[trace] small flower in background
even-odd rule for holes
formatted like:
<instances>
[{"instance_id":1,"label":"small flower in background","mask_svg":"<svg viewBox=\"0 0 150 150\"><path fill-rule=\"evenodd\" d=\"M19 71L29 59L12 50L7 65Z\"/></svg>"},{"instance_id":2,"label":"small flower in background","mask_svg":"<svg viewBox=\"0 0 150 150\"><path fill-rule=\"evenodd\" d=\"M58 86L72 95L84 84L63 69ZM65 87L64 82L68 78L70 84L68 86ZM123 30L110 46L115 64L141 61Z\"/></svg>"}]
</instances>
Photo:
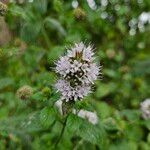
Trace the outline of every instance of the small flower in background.
<instances>
[{"instance_id":1,"label":"small flower in background","mask_svg":"<svg viewBox=\"0 0 150 150\"><path fill-rule=\"evenodd\" d=\"M74 13L75 18L79 20L82 20L86 18L86 13L82 8L78 7L76 8L75 8L73 13Z\"/></svg>"},{"instance_id":2,"label":"small flower in background","mask_svg":"<svg viewBox=\"0 0 150 150\"><path fill-rule=\"evenodd\" d=\"M98 117L96 113L94 112L89 111L82 109L77 113L76 113L74 109L74 113L78 115L80 117L86 119L91 123L95 125L96 124L98 123Z\"/></svg>"},{"instance_id":3,"label":"small flower in background","mask_svg":"<svg viewBox=\"0 0 150 150\"><path fill-rule=\"evenodd\" d=\"M33 93L33 91L32 87L28 86L29 85L25 85L23 86L18 89L16 94L19 99L25 100L31 97Z\"/></svg>"},{"instance_id":4,"label":"small flower in background","mask_svg":"<svg viewBox=\"0 0 150 150\"><path fill-rule=\"evenodd\" d=\"M147 99L141 103L141 105L142 117L147 120L148 119L150 119L150 99L149 98Z\"/></svg>"},{"instance_id":5,"label":"small flower in background","mask_svg":"<svg viewBox=\"0 0 150 150\"><path fill-rule=\"evenodd\" d=\"M0 15L3 16L6 14L7 10L7 5L3 4L5 3L0 2Z\"/></svg>"},{"instance_id":6,"label":"small flower in background","mask_svg":"<svg viewBox=\"0 0 150 150\"><path fill-rule=\"evenodd\" d=\"M113 59L116 55L116 52L112 49L107 49L106 52L106 54L109 59Z\"/></svg>"},{"instance_id":7,"label":"small flower in background","mask_svg":"<svg viewBox=\"0 0 150 150\"><path fill-rule=\"evenodd\" d=\"M60 92L62 96L61 99L67 102L68 101L73 101L82 100L84 96L87 96L91 91L91 86L98 77L100 73L100 66L94 62L95 58L94 56L93 47L90 45L86 46L83 42L79 42L81 43L76 43L75 46L68 50L66 55L60 58L56 64L56 71L60 76L60 78L55 85L56 88L58 92Z\"/></svg>"}]
</instances>

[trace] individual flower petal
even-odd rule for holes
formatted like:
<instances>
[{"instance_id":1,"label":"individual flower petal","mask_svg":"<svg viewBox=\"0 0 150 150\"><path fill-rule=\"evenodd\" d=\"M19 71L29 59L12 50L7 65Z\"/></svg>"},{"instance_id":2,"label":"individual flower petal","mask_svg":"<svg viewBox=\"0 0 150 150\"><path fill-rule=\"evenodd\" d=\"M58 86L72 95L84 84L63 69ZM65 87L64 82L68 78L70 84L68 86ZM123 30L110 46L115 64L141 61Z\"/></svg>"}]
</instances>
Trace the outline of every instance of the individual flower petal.
<instances>
[{"instance_id":1,"label":"individual flower petal","mask_svg":"<svg viewBox=\"0 0 150 150\"><path fill-rule=\"evenodd\" d=\"M59 73L59 74L64 76L68 73L69 73L71 66L70 61L69 63L69 58L65 56L63 57L59 58L61 59L56 63L56 72Z\"/></svg>"},{"instance_id":2,"label":"individual flower petal","mask_svg":"<svg viewBox=\"0 0 150 150\"><path fill-rule=\"evenodd\" d=\"M93 56L94 54L92 50L92 47L90 45L86 48L84 48L82 57L83 59L84 60L89 61L93 61Z\"/></svg>"},{"instance_id":3,"label":"individual flower petal","mask_svg":"<svg viewBox=\"0 0 150 150\"><path fill-rule=\"evenodd\" d=\"M94 63L92 63L89 68L89 70L87 74L87 77L92 84L93 82L93 81L97 80L100 70L98 66L97 68L97 65Z\"/></svg>"}]
</instances>

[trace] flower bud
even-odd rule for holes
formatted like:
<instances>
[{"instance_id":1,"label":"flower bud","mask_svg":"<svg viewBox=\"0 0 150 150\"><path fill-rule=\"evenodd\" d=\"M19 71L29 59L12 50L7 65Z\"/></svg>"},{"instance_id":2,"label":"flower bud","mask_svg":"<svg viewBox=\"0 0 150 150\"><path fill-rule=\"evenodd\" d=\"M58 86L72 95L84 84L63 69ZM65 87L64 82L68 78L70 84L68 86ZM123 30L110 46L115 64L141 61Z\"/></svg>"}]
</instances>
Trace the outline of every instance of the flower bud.
<instances>
[{"instance_id":1,"label":"flower bud","mask_svg":"<svg viewBox=\"0 0 150 150\"><path fill-rule=\"evenodd\" d=\"M5 3L0 2L0 15L3 16L6 14L7 10L7 5L3 4Z\"/></svg>"},{"instance_id":2,"label":"flower bud","mask_svg":"<svg viewBox=\"0 0 150 150\"><path fill-rule=\"evenodd\" d=\"M109 48L106 52L106 54L109 59L113 59L114 58L116 54L114 50L110 49Z\"/></svg>"},{"instance_id":3,"label":"flower bud","mask_svg":"<svg viewBox=\"0 0 150 150\"><path fill-rule=\"evenodd\" d=\"M86 15L85 11L81 8L79 7L75 9L74 10L74 14L75 18L81 20L85 19Z\"/></svg>"},{"instance_id":4,"label":"flower bud","mask_svg":"<svg viewBox=\"0 0 150 150\"><path fill-rule=\"evenodd\" d=\"M125 65L126 66L122 66L120 69L121 72L126 73L130 71L130 70L129 66Z\"/></svg>"},{"instance_id":5,"label":"flower bud","mask_svg":"<svg viewBox=\"0 0 150 150\"><path fill-rule=\"evenodd\" d=\"M32 96L33 92L33 91L32 87L28 86L29 85L25 85L23 86L18 89L16 94L18 98L24 100L28 99Z\"/></svg>"},{"instance_id":6,"label":"flower bud","mask_svg":"<svg viewBox=\"0 0 150 150\"><path fill-rule=\"evenodd\" d=\"M44 96L49 97L51 94L51 89L48 87L46 87L42 89L42 94L43 92Z\"/></svg>"}]
</instances>

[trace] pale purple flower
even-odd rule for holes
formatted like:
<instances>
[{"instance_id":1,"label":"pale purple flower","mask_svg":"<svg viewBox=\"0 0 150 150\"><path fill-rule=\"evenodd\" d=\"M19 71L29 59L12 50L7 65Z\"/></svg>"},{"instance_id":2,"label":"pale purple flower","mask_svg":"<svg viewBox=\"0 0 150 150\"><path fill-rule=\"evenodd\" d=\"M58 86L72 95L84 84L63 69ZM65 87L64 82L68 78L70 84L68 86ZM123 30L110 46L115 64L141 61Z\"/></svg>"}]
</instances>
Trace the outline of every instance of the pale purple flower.
<instances>
[{"instance_id":1,"label":"pale purple flower","mask_svg":"<svg viewBox=\"0 0 150 150\"><path fill-rule=\"evenodd\" d=\"M93 56L94 54L92 50L92 47L89 45L88 47L83 49L83 57L82 55L83 59L84 60L91 62L89 61L93 61Z\"/></svg>"},{"instance_id":2,"label":"pale purple flower","mask_svg":"<svg viewBox=\"0 0 150 150\"><path fill-rule=\"evenodd\" d=\"M61 99L64 100L68 101L73 99L74 100L82 99L83 97L88 95L89 92L90 94L91 87L89 86L80 85L79 87L79 85L75 87L71 87L69 82L65 80L60 80L62 79L58 80L56 84L55 85L55 86L57 89L62 95Z\"/></svg>"},{"instance_id":3,"label":"pale purple flower","mask_svg":"<svg viewBox=\"0 0 150 150\"><path fill-rule=\"evenodd\" d=\"M147 99L140 104L141 105L142 117L147 120L148 119L150 119L150 99L149 98Z\"/></svg>"},{"instance_id":4,"label":"pale purple flower","mask_svg":"<svg viewBox=\"0 0 150 150\"><path fill-rule=\"evenodd\" d=\"M91 45L87 46L82 42L78 43L76 43L74 47L73 47L68 50L66 55L60 58L56 64L56 71L60 76L60 81L59 79L55 86L56 88L61 94L62 95L61 99L67 101L72 100L77 101L75 100L80 100L85 96L87 96L91 89L91 85L93 84L96 79L97 81L98 76L100 73L100 66L97 65L94 61L94 53L92 48Z\"/></svg>"},{"instance_id":5,"label":"pale purple flower","mask_svg":"<svg viewBox=\"0 0 150 150\"><path fill-rule=\"evenodd\" d=\"M69 58L66 56L63 57L62 56L58 62L57 61L56 72L58 73L63 76L64 76L68 73L69 73L71 66L70 61L69 63Z\"/></svg>"}]
</instances>

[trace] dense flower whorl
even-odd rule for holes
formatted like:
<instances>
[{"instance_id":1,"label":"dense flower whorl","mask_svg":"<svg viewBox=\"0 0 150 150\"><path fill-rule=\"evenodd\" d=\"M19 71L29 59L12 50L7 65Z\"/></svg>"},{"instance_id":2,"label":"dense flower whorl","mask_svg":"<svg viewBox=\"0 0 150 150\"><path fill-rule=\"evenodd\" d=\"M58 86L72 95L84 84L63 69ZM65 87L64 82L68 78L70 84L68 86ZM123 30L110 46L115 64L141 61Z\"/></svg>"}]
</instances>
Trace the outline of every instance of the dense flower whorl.
<instances>
[{"instance_id":1,"label":"dense flower whorl","mask_svg":"<svg viewBox=\"0 0 150 150\"><path fill-rule=\"evenodd\" d=\"M81 99L89 93L91 89L91 84L93 84L95 80L96 80L98 76L100 71L100 67L94 62L94 53L92 48L91 45L90 45L86 47L82 41L81 43L75 44L76 45L69 50L68 50L66 55L60 58L56 64L56 72L60 75L61 79L59 80L58 81L55 86L57 89L62 95L62 100L66 100L67 101L72 100L76 100L74 101Z\"/></svg>"},{"instance_id":2,"label":"dense flower whorl","mask_svg":"<svg viewBox=\"0 0 150 150\"><path fill-rule=\"evenodd\" d=\"M147 99L141 103L141 105L142 117L147 120L148 119L150 119L150 99Z\"/></svg>"}]
</instances>

